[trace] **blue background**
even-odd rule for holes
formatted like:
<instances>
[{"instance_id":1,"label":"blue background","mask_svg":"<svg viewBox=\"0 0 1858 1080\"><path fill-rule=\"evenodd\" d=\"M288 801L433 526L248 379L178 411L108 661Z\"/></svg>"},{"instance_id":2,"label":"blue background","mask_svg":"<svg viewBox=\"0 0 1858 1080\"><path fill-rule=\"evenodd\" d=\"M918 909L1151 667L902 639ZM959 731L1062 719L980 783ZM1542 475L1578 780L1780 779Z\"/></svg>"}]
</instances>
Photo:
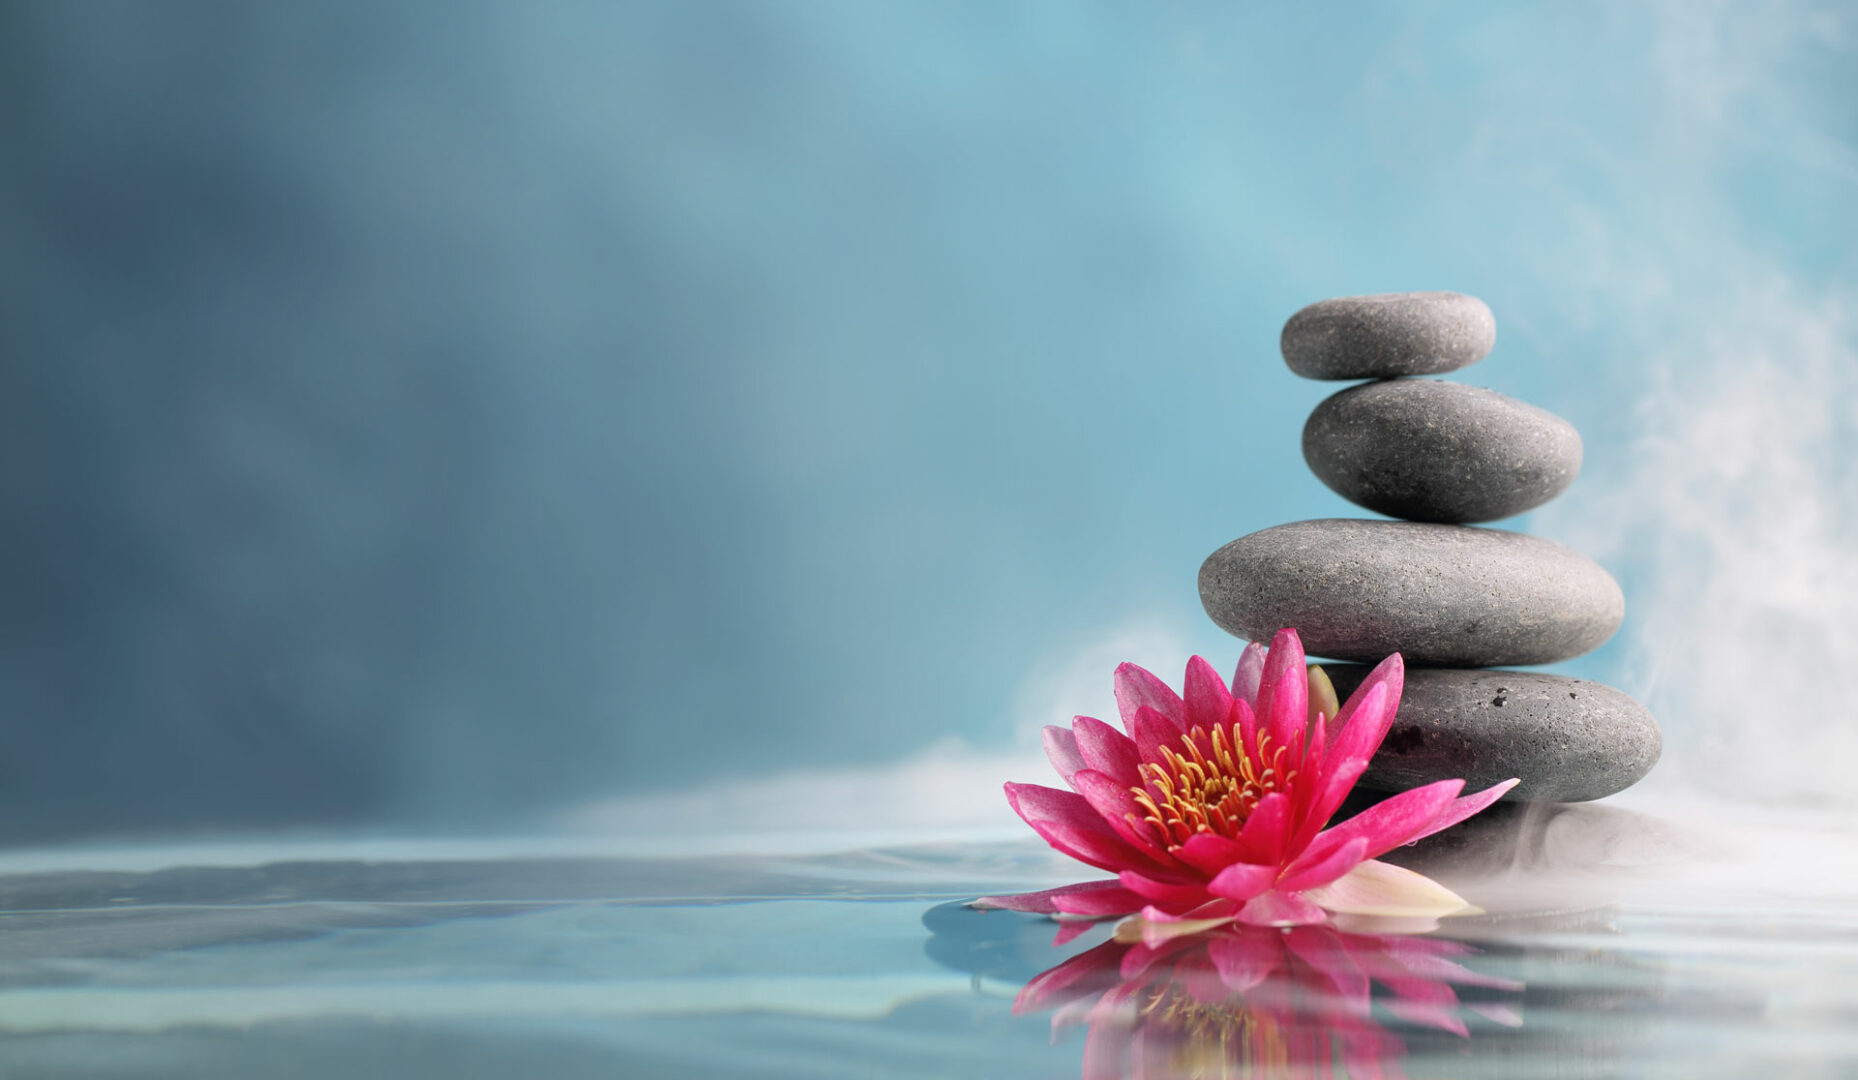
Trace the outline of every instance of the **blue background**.
<instances>
[{"instance_id":1,"label":"blue background","mask_svg":"<svg viewBox=\"0 0 1858 1080\"><path fill-rule=\"evenodd\" d=\"M1446 288L1484 297L1499 321L1497 350L1460 377L1550 408L1584 432L1587 470L1562 501L1515 523L1592 551L1628 588L1628 633L1568 670L1610 679L1681 712L1722 693L1676 698L1632 643L1649 626L1813 626L1784 650L1853 658L1850 574L1770 611L1771 586L1722 587L1717 608L1684 608L1726 559L1711 522L1749 520L1763 491L1804 514L1809 551L1763 549L1776 566L1842 566L1849 541L1853 283L1858 282L1858 17L1845 5L680 3L0 4L0 839L292 825L479 829L534 822L600 797L700 790L779 770L897 761L952 738L976 750L1025 745L1042 675L1107 642L1132 641L1173 675L1191 650L1230 664L1238 649L1201 614L1193 582L1201 559L1234 536L1296 518L1356 513L1303 467L1297 437L1308 409L1335 388L1291 377L1275 351L1279 327L1302 304L1331 295ZM1781 489L1754 464L1687 477L1684 465L1783 435L1824 466ZM1745 372L1806 380L1739 427Z\"/></svg>"}]
</instances>

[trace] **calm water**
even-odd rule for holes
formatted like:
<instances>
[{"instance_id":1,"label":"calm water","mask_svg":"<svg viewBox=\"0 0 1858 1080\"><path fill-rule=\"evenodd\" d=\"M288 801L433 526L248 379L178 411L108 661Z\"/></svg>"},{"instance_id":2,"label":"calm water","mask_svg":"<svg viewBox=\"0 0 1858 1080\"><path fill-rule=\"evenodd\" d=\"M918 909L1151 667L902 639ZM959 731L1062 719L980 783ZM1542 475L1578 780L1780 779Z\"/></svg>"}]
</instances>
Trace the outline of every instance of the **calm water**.
<instances>
[{"instance_id":1,"label":"calm water","mask_svg":"<svg viewBox=\"0 0 1858 1080\"><path fill-rule=\"evenodd\" d=\"M1789 845L1837 854L1853 850L1850 831L1792 827L1754 836L1752 863L1697 862L1692 839L1588 810L1550 822L1515 817L1494 833L1414 854L1492 909L1424 937L1260 930L1150 954L1109 943L1105 926L1054 946L1054 923L1010 913L971 911L953 900L1052 882L1063 868L1033 843L938 843L810 855L656 858L582 855L339 858L279 847L277 860L231 849L57 854L0 877L0 1075L7 1077L995 1077L1308 1075L1494 1077L1858 1075L1858 915L1840 887L1759 884L1764 858Z\"/></svg>"}]
</instances>

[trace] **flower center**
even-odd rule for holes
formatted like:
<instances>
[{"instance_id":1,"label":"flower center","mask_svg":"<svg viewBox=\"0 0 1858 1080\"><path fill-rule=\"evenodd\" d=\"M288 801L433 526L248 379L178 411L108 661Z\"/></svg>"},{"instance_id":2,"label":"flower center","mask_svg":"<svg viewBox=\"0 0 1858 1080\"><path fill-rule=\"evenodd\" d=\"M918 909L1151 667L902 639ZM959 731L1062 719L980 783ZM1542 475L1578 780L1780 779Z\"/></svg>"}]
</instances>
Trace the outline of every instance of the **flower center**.
<instances>
[{"instance_id":1,"label":"flower center","mask_svg":"<svg viewBox=\"0 0 1858 1080\"><path fill-rule=\"evenodd\" d=\"M1282 767L1288 746L1273 747L1269 736L1260 734L1257 762L1234 745L1230 727L1216 726L1210 738L1200 726L1180 739L1184 751L1165 746L1159 748L1159 760L1139 764L1138 772L1145 784L1130 789L1147 822L1159 831L1172 851L1200 832L1212 832L1234 840L1264 795L1286 788L1297 774ZM1210 753L1202 751L1203 741L1210 747Z\"/></svg>"}]
</instances>

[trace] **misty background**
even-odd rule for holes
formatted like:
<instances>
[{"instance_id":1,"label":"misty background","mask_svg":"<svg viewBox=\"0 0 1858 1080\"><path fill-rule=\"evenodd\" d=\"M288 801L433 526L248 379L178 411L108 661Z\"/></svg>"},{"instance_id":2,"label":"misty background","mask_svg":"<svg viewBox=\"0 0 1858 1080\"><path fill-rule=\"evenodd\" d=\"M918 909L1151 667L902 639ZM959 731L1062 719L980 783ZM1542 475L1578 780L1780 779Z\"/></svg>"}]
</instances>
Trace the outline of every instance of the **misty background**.
<instances>
[{"instance_id":1,"label":"misty background","mask_svg":"<svg viewBox=\"0 0 1858 1080\"><path fill-rule=\"evenodd\" d=\"M1034 760L1038 725L1108 708L1111 668L1133 658L1175 679L1192 651L1229 668L1239 649L1198 608L1199 561L1235 536L1296 518L1358 514L1304 468L1297 439L1307 410L1337 387L1291 377L1275 351L1279 327L1299 306L1332 295L1449 288L1485 298L1500 328L1494 353L1455 377L1523 398L1574 421L1587 443L1585 473L1557 503L1505 524L1574 544L1621 577L1629 607L1618 639L1559 670L1616 683L1649 703L1666 731L1667 758L1649 782L1780 802L1844 806L1858 755L1858 456L1858 11L1838 3L1147 5L948 3L0 3L0 841L309 828L447 831L832 821L1004 814L998 763Z\"/></svg>"}]
</instances>

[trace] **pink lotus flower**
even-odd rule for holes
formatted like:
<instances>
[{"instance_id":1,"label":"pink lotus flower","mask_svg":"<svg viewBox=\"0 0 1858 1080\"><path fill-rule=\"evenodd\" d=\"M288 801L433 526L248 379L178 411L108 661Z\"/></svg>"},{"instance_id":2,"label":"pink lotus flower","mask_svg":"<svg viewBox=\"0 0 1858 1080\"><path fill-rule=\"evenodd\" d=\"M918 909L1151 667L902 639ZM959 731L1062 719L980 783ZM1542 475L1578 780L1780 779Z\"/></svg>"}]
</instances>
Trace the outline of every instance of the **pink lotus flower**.
<instances>
[{"instance_id":1,"label":"pink lotus flower","mask_svg":"<svg viewBox=\"0 0 1858 1080\"><path fill-rule=\"evenodd\" d=\"M1117 876L1035 893L978 899L976 906L1086 917L1141 916L1122 936L1155 940L1232 921L1256 925L1298 925L1323 921L1330 914L1425 919L1471 910L1462 898L1420 874L1376 860L1376 856L1460 822L1490 805L1519 781L1514 779L1462 798L1463 780L1439 781L1395 796L1340 824L1325 828L1383 741L1398 707L1405 669L1398 653L1381 662L1339 710L1326 674L1309 667L1295 630L1280 630L1268 650L1253 642L1244 650L1230 688L1206 660L1195 656L1186 667L1184 698L1138 665L1124 664L1116 670L1115 693L1125 732L1091 717L1077 716L1071 729L1045 728L1047 755L1072 791L1011 782L1004 786L1010 805L1053 849Z\"/></svg>"},{"instance_id":2,"label":"pink lotus flower","mask_svg":"<svg viewBox=\"0 0 1858 1080\"><path fill-rule=\"evenodd\" d=\"M1287 931L1228 924L1203 934L1175 938L1155 946L1109 941L1034 977L1017 996L1014 1013L1053 1010L1053 1039L1067 1026L1087 1024L1082 1073L1085 1080L1243 1075L1333 1076L1337 1065L1350 1076L1399 1076L1406 1045L1375 1018L1374 1004L1406 1024L1470 1037L1467 1019L1474 1014L1506 1027L1520 1026L1522 1016L1503 995L1522 992L1522 982L1477 973L1455 961L1475 951L1462 943L1436 938L1348 934L1327 926L1306 926ZM1483 1001L1460 1002L1457 987L1481 987Z\"/></svg>"}]
</instances>

